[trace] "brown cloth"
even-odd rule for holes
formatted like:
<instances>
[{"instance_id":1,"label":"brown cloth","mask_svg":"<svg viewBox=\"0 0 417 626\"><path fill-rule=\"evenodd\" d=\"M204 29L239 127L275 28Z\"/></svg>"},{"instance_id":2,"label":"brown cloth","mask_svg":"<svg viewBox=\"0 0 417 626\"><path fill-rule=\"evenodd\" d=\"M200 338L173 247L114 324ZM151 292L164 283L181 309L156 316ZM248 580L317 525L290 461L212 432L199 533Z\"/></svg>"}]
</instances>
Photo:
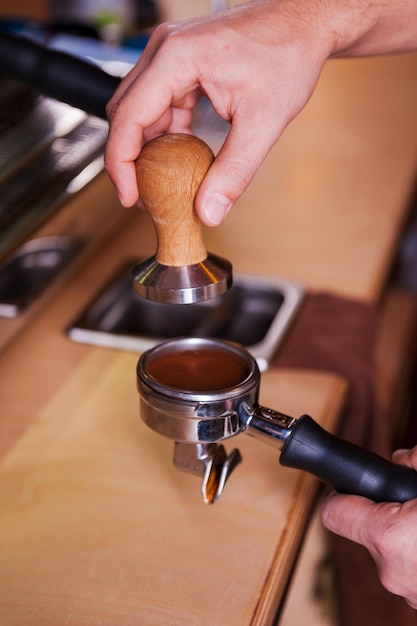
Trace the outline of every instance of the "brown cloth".
<instances>
[{"instance_id":1,"label":"brown cloth","mask_svg":"<svg viewBox=\"0 0 417 626\"><path fill-rule=\"evenodd\" d=\"M332 372L342 375L349 383L348 397L338 432L339 436L388 458L392 455L387 423L378 406L375 379L375 351L379 328L379 317L377 309L367 304L324 293L307 295L293 327L271 366L281 368L304 368ZM340 626L417 626L417 612L410 608L403 599L386 591L380 582L373 559L365 548L332 534L330 542L338 592ZM308 405L304 410L308 414Z\"/></svg>"}]
</instances>

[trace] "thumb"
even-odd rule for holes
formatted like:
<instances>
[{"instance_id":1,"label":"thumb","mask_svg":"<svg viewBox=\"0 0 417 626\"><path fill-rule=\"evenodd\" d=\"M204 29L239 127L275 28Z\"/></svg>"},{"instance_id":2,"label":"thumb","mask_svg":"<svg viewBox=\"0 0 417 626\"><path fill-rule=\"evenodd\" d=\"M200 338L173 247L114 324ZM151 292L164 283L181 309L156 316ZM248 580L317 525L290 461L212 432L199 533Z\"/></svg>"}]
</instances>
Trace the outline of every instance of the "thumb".
<instances>
[{"instance_id":1,"label":"thumb","mask_svg":"<svg viewBox=\"0 0 417 626\"><path fill-rule=\"evenodd\" d=\"M405 465L417 471L417 446L413 447L415 448L409 449L403 449L397 450L393 453L392 458L393 462L396 463Z\"/></svg>"},{"instance_id":2,"label":"thumb","mask_svg":"<svg viewBox=\"0 0 417 626\"><path fill-rule=\"evenodd\" d=\"M371 524L371 519L378 515L377 506L374 502L363 497L348 495L342 495L333 491L324 503L322 510L322 522L327 529L345 538L360 544L367 546L368 542L367 530Z\"/></svg>"},{"instance_id":3,"label":"thumb","mask_svg":"<svg viewBox=\"0 0 417 626\"><path fill-rule=\"evenodd\" d=\"M195 209L202 222L209 226L217 226L222 222L233 205L249 185L258 169L278 137L271 141L271 132L259 132L259 127L253 122L233 123L228 135L214 162L211 166L201 184L195 199ZM256 128L258 132L254 133L252 128Z\"/></svg>"}]
</instances>

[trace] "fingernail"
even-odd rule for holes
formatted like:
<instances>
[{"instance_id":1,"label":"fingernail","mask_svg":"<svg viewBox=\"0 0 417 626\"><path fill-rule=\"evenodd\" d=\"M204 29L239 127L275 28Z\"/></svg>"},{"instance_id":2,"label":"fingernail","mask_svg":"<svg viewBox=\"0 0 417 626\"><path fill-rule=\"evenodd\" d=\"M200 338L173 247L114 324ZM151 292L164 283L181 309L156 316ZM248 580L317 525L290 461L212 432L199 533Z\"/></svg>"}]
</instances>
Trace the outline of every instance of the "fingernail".
<instances>
[{"instance_id":1,"label":"fingernail","mask_svg":"<svg viewBox=\"0 0 417 626\"><path fill-rule=\"evenodd\" d=\"M207 221L214 225L219 225L223 221L230 209L232 205L231 201L227 197L220 193L216 192L208 196L205 201L203 205L202 209L207 219Z\"/></svg>"},{"instance_id":2,"label":"fingernail","mask_svg":"<svg viewBox=\"0 0 417 626\"><path fill-rule=\"evenodd\" d=\"M399 458L403 457L405 454L409 452L409 449L398 449L393 452L392 457L393 460Z\"/></svg>"},{"instance_id":3,"label":"fingernail","mask_svg":"<svg viewBox=\"0 0 417 626\"><path fill-rule=\"evenodd\" d=\"M123 197L119 191L117 189L117 193L120 204L124 207L126 207L126 205L124 201Z\"/></svg>"}]
</instances>

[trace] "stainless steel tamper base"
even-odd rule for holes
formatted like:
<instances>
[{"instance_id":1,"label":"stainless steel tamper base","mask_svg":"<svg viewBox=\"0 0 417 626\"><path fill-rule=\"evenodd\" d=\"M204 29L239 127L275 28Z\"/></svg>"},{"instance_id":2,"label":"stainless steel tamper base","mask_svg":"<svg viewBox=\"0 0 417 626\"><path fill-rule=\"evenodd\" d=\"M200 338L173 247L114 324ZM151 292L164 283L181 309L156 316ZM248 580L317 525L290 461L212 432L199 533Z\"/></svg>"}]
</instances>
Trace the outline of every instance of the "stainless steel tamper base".
<instances>
[{"instance_id":1,"label":"stainless steel tamper base","mask_svg":"<svg viewBox=\"0 0 417 626\"><path fill-rule=\"evenodd\" d=\"M232 286L232 265L228 260L213 254L209 253L204 261L193 265L171 266L163 265L157 261L155 255L136 265L133 270L133 282L135 293L148 300L161 303L176 304L190 304L205 301L224 293Z\"/></svg>"}]
</instances>

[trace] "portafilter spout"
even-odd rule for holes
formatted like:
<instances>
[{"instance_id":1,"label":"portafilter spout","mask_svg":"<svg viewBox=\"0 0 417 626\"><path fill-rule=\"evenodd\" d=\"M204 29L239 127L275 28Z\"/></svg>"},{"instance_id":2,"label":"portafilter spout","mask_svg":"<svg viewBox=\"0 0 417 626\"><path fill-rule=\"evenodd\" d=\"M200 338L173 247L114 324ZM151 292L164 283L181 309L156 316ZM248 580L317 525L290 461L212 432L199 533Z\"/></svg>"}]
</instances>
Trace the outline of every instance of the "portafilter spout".
<instances>
[{"instance_id":1,"label":"portafilter spout","mask_svg":"<svg viewBox=\"0 0 417 626\"><path fill-rule=\"evenodd\" d=\"M306 414L297 419L258 404L260 373L256 362L249 352L236 344L209 338L181 338L167 341L144 353L138 361L137 376L141 417L148 426L160 434L176 442L174 463L180 469L203 476L202 492L205 503L214 503L221 494L227 478L240 460L239 452L235 449L228 456L220 442L244 432L279 448L281 465L310 472L340 492L364 496L378 502L383 501L403 502L417 497L417 472L407 467L394 464L371 452L333 436Z\"/></svg>"},{"instance_id":2,"label":"portafilter spout","mask_svg":"<svg viewBox=\"0 0 417 626\"><path fill-rule=\"evenodd\" d=\"M155 255L136 266L133 271L133 281L135 292L141 297L157 302L179 304L188 304L207 300L223 293L232 285L232 267L229 261L207 252L203 239L203 224L198 218L194 209L194 199L200 185L214 158L212 151L203 141L193 135L181 134L161 135L143 146L136 163L136 168L140 198L152 218L157 234L157 249Z\"/></svg>"}]
</instances>

